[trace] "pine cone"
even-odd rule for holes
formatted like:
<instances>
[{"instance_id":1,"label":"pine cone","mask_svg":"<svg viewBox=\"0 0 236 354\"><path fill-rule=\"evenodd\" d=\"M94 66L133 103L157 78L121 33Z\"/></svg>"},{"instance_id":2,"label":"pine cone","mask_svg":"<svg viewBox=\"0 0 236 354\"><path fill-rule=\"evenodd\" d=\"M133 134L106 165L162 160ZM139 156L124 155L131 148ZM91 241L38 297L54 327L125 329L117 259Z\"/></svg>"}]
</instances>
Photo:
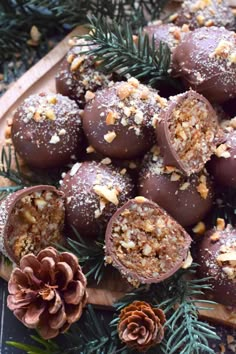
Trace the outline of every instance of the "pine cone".
<instances>
[{"instance_id":1,"label":"pine cone","mask_svg":"<svg viewBox=\"0 0 236 354\"><path fill-rule=\"evenodd\" d=\"M87 298L86 288L87 282L79 264L76 256L71 253L66 252L60 253L51 246L39 252L37 256L32 254L28 254L21 258L19 268L15 268L12 272L8 285L9 295L7 301L8 306L13 312L15 316L29 328L37 328L41 336L46 339L52 338L56 336L61 332L65 332L73 322L77 321L81 316L83 308L86 302Z\"/></svg>"},{"instance_id":2,"label":"pine cone","mask_svg":"<svg viewBox=\"0 0 236 354\"><path fill-rule=\"evenodd\" d=\"M151 347L161 342L164 336L164 330L163 325L166 321L164 313L161 309L153 308L148 303L140 301L135 301L123 309L120 314L120 320L118 326L118 331L121 341L125 343L129 347L137 350L143 352L147 351Z\"/></svg>"}]
</instances>

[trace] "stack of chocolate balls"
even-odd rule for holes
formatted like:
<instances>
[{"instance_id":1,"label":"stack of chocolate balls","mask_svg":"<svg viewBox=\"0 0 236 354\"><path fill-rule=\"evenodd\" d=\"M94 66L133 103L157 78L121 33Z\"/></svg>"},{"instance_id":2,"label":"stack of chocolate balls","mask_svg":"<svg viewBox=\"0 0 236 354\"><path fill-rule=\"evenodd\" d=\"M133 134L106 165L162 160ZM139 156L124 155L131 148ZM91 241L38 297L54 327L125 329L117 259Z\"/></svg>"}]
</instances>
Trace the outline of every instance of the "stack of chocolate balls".
<instances>
[{"instance_id":1,"label":"stack of chocolate balls","mask_svg":"<svg viewBox=\"0 0 236 354\"><path fill-rule=\"evenodd\" d=\"M98 64L90 54L81 53L86 43L77 41L67 54L56 77L57 94L41 93L33 95L26 99L16 111L11 128L13 143L18 154L31 168L49 169L53 167L64 167L65 171L60 182L60 198L64 200L66 226L75 228L83 238L92 241L105 236L105 261L117 268L126 279L133 284L159 282L167 278L188 262L191 239L189 235L192 229L197 233L205 233L204 221L211 211L219 186L236 187L236 137L234 120L221 121L221 108L215 106L236 98L236 34L231 30L234 18L232 12L223 1L194 0L184 2L179 12L169 19L176 23L155 23L144 28L144 33L154 38L157 49L163 40L171 47L171 74L181 79L186 89L174 96L161 97L157 90L141 83L135 78L127 77L118 82L112 82L112 76L98 70ZM234 264L236 259L232 258L235 252L236 232L231 225L223 228L206 232L197 252L200 264L200 272L203 276L211 274L210 270L216 268L215 275L220 277L222 286L227 283L227 290L231 295L236 293ZM219 286L214 286L213 296L221 300Z\"/></svg>"}]
</instances>

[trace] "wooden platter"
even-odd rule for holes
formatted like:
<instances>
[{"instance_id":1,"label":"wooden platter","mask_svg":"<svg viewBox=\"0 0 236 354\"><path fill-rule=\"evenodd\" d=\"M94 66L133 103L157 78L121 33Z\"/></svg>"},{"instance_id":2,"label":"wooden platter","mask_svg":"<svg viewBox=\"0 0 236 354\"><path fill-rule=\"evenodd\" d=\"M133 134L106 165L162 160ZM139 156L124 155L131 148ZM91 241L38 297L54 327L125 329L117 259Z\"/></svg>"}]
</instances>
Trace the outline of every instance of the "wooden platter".
<instances>
[{"instance_id":1,"label":"wooden platter","mask_svg":"<svg viewBox=\"0 0 236 354\"><path fill-rule=\"evenodd\" d=\"M74 30L52 50L42 59L27 72L16 82L8 90L0 99L0 144L4 142L4 133L8 119L12 118L14 110L25 98L31 94L38 93L43 91L50 92L55 92L55 82L54 78L62 59L69 48L68 40L75 35L82 34L85 32L85 28L79 27ZM112 304L124 295L130 289L126 282L120 278L119 274L114 270L114 274L110 274L99 286L90 287L88 290L90 303L99 306L111 308ZM212 305L212 311L202 310L200 312L200 316L211 321L231 326L236 328L236 309L228 308L220 304ZM0 256L0 276L6 280L8 280L11 272L11 266L3 261ZM230 0L231 5L236 7L236 1ZM6 185L6 181L0 180L0 185ZM200 305L204 307L204 303Z\"/></svg>"}]
</instances>

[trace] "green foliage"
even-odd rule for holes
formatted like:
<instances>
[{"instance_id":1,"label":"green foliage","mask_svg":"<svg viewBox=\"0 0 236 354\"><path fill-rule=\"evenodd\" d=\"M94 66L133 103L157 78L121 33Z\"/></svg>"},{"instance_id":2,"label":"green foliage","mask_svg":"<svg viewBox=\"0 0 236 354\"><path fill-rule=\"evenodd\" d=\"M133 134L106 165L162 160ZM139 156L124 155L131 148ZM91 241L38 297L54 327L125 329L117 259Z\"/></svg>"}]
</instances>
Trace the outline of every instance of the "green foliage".
<instances>
[{"instance_id":1,"label":"green foliage","mask_svg":"<svg viewBox=\"0 0 236 354\"><path fill-rule=\"evenodd\" d=\"M90 19L90 23L89 28L92 30L87 34L82 37L94 45L89 53L93 55L95 60L101 61L100 70L107 72L112 72L116 71L122 76L129 74L146 83L156 87L163 81L167 82L175 87L178 85L178 82L170 77L169 73L171 53L167 43L161 43L158 49L155 48L154 37L151 41L148 36L143 34L141 28L139 31L138 42L137 46L133 39L133 33L131 25L127 22L126 22L121 25L114 21L110 23L105 19L92 16Z\"/></svg>"},{"instance_id":2,"label":"green foliage","mask_svg":"<svg viewBox=\"0 0 236 354\"><path fill-rule=\"evenodd\" d=\"M57 247L62 250L75 253L74 254L78 257L80 265L81 265L86 276L90 279L94 280L98 284L102 280L104 273L105 269L104 258L104 246L103 241L94 241L92 242L82 238L77 231L73 227L74 234L74 238L67 238L67 247L57 246Z\"/></svg>"},{"instance_id":3,"label":"green foliage","mask_svg":"<svg viewBox=\"0 0 236 354\"><path fill-rule=\"evenodd\" d=\"M10 58L17 51L21 52L25 51L29 52L33 50L27 44L27 40L30 39L30 29L36 25L42 34L41 45L44 45L46 38L52 36L53 33L64 32L66 28L72 28L80 24L86 23L88 14L99 15L112 19L116 19L120 22L126 20L135 25L139 26L146 23L144 11L152 17L158 17L162 9L166 4L168 0L157 1L153 0L83 0L7 0L9 1L2 0L0 3L0 61Z\"/></svg>"}]
</instances>

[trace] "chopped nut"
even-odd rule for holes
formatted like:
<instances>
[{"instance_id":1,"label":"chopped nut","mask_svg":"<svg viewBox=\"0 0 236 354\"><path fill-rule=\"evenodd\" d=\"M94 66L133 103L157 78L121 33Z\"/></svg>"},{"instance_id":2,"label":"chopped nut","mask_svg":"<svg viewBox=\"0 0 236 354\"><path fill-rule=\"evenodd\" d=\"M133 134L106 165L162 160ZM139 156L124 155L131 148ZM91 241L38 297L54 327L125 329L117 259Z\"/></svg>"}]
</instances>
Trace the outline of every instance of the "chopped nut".
<instances>
[{"instance_id":1,"label":"chopped nut","mask_svg":"<svg viewBox=\"0 0 236 354\"><path fill-rule=\"evenodd\" d=\"M188 189L189 185L190 187L190 183L188 182L186 182L182 184L179 189L181 190L185 190Z\"/></svg>"},{"instance_id":2,"label":"chopped nut","mask_svg":"<svg viewBox=\"0 0 236 354\"><path fill-rule=\"evenodd\" d=\"M39 42L40 38L41 38L41 34L36 26L32 26L31 31L30 29L30 33L31 39L35 42Z\"/></svg>"},{"instance_id":3,"label":"chopped nut","mask_svg":"<svg viewBox=\"0 0 236 354\"><path fill-rule=\"evenodd\" d=\"M137 196L136 198L135 196L135 201L138 203L143 203L147 201L147 199L142 196Z\"/></svg>"},{"instance_id":4,"label":"chopped nut","mask_svg":"<svg viewBox=\"0 0 236 354\"><path fill-rule=\"evenodd\" d=\"M41 115L37 110L34 114L33 119L37 122L38 122L42 119Z\"/></svg>"},{"instance_id":5,"label":"chopped nut","mask_svg":"<svg viewBox=\"0 0 236 354\"><path fill-rule=\"evenodd\" d=\"M203 25L205 20L204 16L202 15L198 15L196 18L199 25Z\"/></svg>"},{"instance_id":6,"label":"chopped nut","mask_svg":"<svg viewBox=\"0 0 236 354\"><path fill-rule=\"evenodd\" d=\"M232 251L230 252L224 253L217 256L216 260L218 261L216 262L230 262L230 264L235 265L236 265L236 251Z\"/></svg>"},{"instance_id":7,"label":"chopped nut","mask_svg":"<svg viewBox=\"0 0 236 354\"><path fill-rule=\"evenodd\" d=\"M77 172L81 166L81 163L78 163L78 162L74 164L70 171L70 176L73 177Z\"/></svg>"},{"instance_id":8,"label":"chopped nut","mask_svg":"<svg viewBox=\"0 0 236 354\"><path fill-rule=\"evenodd\" d=\"M222 343L219 344L220 352L222 354L224 354L226 351L225 345Z\"/></svg>"},{"instance_id":9,"label":"chopped nut","mask_svg":"<svg viewBox=\"0 0 236 354\"><path fill-rule=\"evenodd\" d=\"M209 190L206 185L205 183L200 183L197 187L196 189L203 199L206 199L208 195L209 191Z\"/></svg>"},{"instance_id":10,"label":"chopped nut","mask_svg":"<svg viewBox=\"0 0 236 354\"><path fill-rule=\"evenodd\" d=\"M30 212L26 210L26 211L23 212L23 216L25 220L31 224L36 223L36 220L34 216L33 215L32 216Z\"/></svg>"},{"instance_id":11,"label":"chopped nut","mask_svg":"<svg viewBox=\"0 0 236 354\"><path fill-rule=\"evenodd\" d=\"M173 32L173 37L177 40L179 41L181 38L181 33L179 28L175 28L175 30Z\"/></svg>"},{"instance_id":12,"label":"chopped nut","mask_svg":"<svg viewBox=\"0 0 236 354\"><path fill-rule=\"evenodd\" d=\"M149 95L149 90L150 89L146 88L142 90L140 94L140 99L144 100L148 99Z\"/></svg>"},{"instance_id":13,"label":"chopped nut","mask_svg":"<svg viewBox=\"0 0 236 354\"><path fill-rule=\"evenodd\" d=\"M176 168L172 166L165 166L165 173L169 173L170 174L176 171Z\"/></svg>"},{"instance_id":14,"label":"chopped nut","mask_svg":"<svg viewBox=\"0 0 236 354\"><path fill-rule=\"evenodd\" d=\"M52 121L56 120L56 116L53 110L52 109L48 109L48 111L47 109L45 113L46 117L50 120L54 120Z\"/></svg>"},{"instance_id":15,"label":"chopped nut","mask_svg":"<svg viewBox=\"0 0 236 354\"><path fill-rule=\"evenodd\" d=\"M51 144L56 144L60 141L60 137L55 133L51 138L49 142Z\"/></svg>"},{"instance_id":16,"label":"chopped nut","mask_svg":"<svg viewBox=\"0 0 236 354\"><path fill-rule=\"evenodd\" d=\"M175 13L170 16L169 17L169 21L171 22L175 21L178 17L178 13Z\"/></svg>"},{"instance_id":17,"label":"chopped nut","mask_svg":"<svg viewBox=\"0 0 236 354\"><path fill-rule=\"evenodd\" d=\"M234 64L236 64L236 52L233 52L229 57L229 61Z\"/></svg>"},{"instance_id":18,"label":"chopped nut","mask_svg":"<svg viewBox=\"0 0 236 354\"><path fill-rule=\"evenodd\" d=\"M85 56L78 56L80 57L76 57L72 62L70 68L71 71L76 71L81 65L85 59Z\"/></svg>"},{"instance_id":19,"label":"chopped nut","mask_svg":"<svg viewBox=\"0 0 236 354\"><path fill-rule=\"evenodd\" d=\"M142 252L145 256L148 256L152 251L152 247L151 249L150 245L146 244L145 245Z\"/></svg>"},{"instance_id":20,"label":"chopped nut","mask_svg":"<svg viewBox=\"0 0 236 354\"><path fill-rule=\"evenodd\" d=\"M120 172L121 175L125 175L127 171L126 167L125 169L124 167Z\"/></svg>"},{"instance_id":21,"label":"chopped nut","mask_svg":"<svg viewBox=\"0 0 236 354\"><path fill-rule=\"evenodd\" d=\"M66 130L64 128L62 129L58 132L58 135L61 136L66 134Z\"/></svg>"},{"instance_id":22,"label":"chopped nut","mask_svg":"<svg viewBox=\"0 0 236 354\"><path fill-rule=\"evenodd\" d=\"M102 164L107 165L108 165L112 162L110 158L107 157L107 158L102 159L101 162Z\"/></svg>"},{"instance_id":23,"label":"chopped nut","mask_svg":"<svg viewBox=\"0 0 236 354\"><path fill-rule=\"evenodd\" d=\"M182 268L185 269L189 268L192 264L193 260L192 256L191 255L190 251L189 251L186 259L183 263Z\"/></svg>"},{"instance_id":24,"label":"chopped nut","mask_svg":"<svg viewBox=\"0 0 236 354\"><path fill-rule=\"evenodd\" d=\"M90 145L90 147L89 145L86 149L86 152L89 154L95 152L95 151L94 147Z\"/></svg>"},{"instance_id":25,"label":"chopped nut","mask_svg":"<svg viewBox=\"0 0 236 354\"><path fill-rule=\"evenodd\" d=\"M118 87L116 92L117 92L118 97L122 100L126 99L127 98L133 93L134 89L134 87L133 86L128 84L129 83L125 83L123 84Z\"/></svg>"},{"instance_id":26,"label":"chopped nut","mask_svg":"<svg viewBox=\"0 0 236 354\"><path fill-rule=\"evenodd\" d=\"M70 65L71 64L75 57L76 56L72 53L70 53L67 57L67 61Z\"/></svg>"},{"instance_id":27,"label":"chopped nut","mask_svg":"<svg viewBox=\"0 0 236 354\"><path fill-rule=\"evenodd\" d=\"M105 256L105 258L104 259L107 264L112 264L113 261L111 256Z\"/></svg>"},{"instance_id":28,"label":"chopped nut","mask_svg":"<svg viewBox=\"0 0 236 354\"><path fill-rule=\"evenodd\" d=\"M129 164L129 168L132 169L136 169L137 168L137 164L134 162L130 162Z\"/></svg>"},{"instance_id":29,"label":"chopped nut","mask_svg":"<svg viewBox=\"0 0 236 354\"><path fill-rule=\"evenodd\" d=\"M56 104L57 102L57 97L55 96L52 96L48 97L48 103L52 104Z\"/></svg>"},{"instance_id":30,"label":"chopped nut","mask_svg":"<svg viewBox=\"0 0 236 354\"><path fill-rule=\"evenodd\" d=\"M42 210L47 204L47 203L44 199L40 198L39 199L35 199L34 204L35 202L35 205L39 208L37 209Z\"/></svg>"},{"instance_id":31,"label":"chopped nut","mask_svg":"<svg viewBox=\"0 0 236 354\"><path fill-rule=\"evenodd\" d=\"M205 233L206 229L206 227L204 223L200 221L199 223L198 221L198 225L197 223L192 230L194 233L199 234L201 235Z\"/></svg>"},{"instance_id":32,"label":"chopped nut","mask_svg":"<svg viewBox=\"0 0 236 354\"><path fill-rule=\"evenodd\" d=\"M95 97L95 93L91 92L93 91L88 90L87 92L86 90L86 93L84 97L85 97L85 101L88 102L94 98Z\"/></svg>"},{"instance_id":33,"label":"chopped nut","mask_svg":"<svg viewBox=\"0 0 236 354\"><path fill-rule=\"evenodd\" d=\"M210 237L211 241L215 242L219 240L220 238L220 234L217 232L213 233Z\"/></svg>"},{"instance_id":34,"label":"chopped nut","mask_svg":"<svg viewBox=\"0 0 236 354\"><path fill-rule=\"evenodd\" d=\"M106 200L114 204L114 205L118 205L119 203L119 201L117 197L117 190L115 188L111 189L110 189L106 186L98 185L94 185L93 189L95 193L101 197L102 197Z\"/></svg>"},{"instance_id":35,"label":"chopped nut","mask_svg":"<svg viewBox=\"0 0 236 354\"><path fill-rule=\"evenodd\" d=\"M235 338L231 335L227 335L227 344L230 344L234 342L235 340Z\"/></svg>"},{"instance_id":36,"label":"chopped nut","mask_svg":"<svg viewBox=\"0 0 236 354\"><path fill-rule=\"evenodd\" d=\"M220 57L227 58L229 54L232 47L232 43L228 41L224 40L221 40L218 45L215 49L213 53L214 56L218 56Z\"/></svg>"},{"instance_id":37,"label":"chopped nut","mask_svg":"<svg viewBox=\"0 0 236 354\"><path fill-rule=\"evenodd\" d=\"M110 143L116 138L116 134L113 130L113 132L108 132L108 133L104 135L104 139L109 143Z\"/></svg>"},{"instance_id":38,"label":"chopped nut","mask_svg":"<svg viewBox=\"0 0 236 354\"><path fill-rule=\"evenodd\" d=\"M174 172L171 174L171 176L170 180L172 181L176 181L180 180L181 176L178 174Z\"/></svg>"},{"instance_id":39,"label":"chopped nut","mask_svg":"<svg viewBox=\"0 0 236 354\"><path fill-rule=\"evenodd\" d=\"M221 218L217 218L217 224L216 229L219 231L223 231L225 228L225 220Z\"/></svg>"},{"instance_id":40,"label":"chopped nut","mask_svg":"<svg viewBox=\"0 0 236 354\"><path fill-rule=\"evenodd\" d=\"M132 77L129 79L128 78L128 83L132 85L133 87L137 88L139 86L139 82L136 78Z\"/></svg>"},{"instance_id":41,"label":"chopped nut","mask_svg":"<svg viewBox=\"0 0 236 354\"><path fill-rule=\"evenodd\" d=\"M127 249L131 249L135 248L135 243L132 241L124 242L126 241L120 241L121 246Z\"/></svg>"},{"instance_id":42,"label":"chopped nut","mask_svg":"<svg viewBox=\"0 0 236 354\"><path fill-rule=\"evenodd\" d=\"M213 20L207 20L205 23L206 28L207 27L210 27L214 25L214 24Z\"/></svg>"},{"instance_id":43,"label":"chopped nut","mask_svg":"<svg viewBox=\"0 0 236 354\"><path fill-rule=\"evenodd\" d=\"M106 118L106 123L107 125L111 125L115 124L116 113L110 111L107 115Z\"/></svg>"},{"instance_id":44,"label":"chopped nut","mask_svg":"<svg viewBox=\"0 0 236 354\"><path fill-rule=\"evenodd\" d=\"M227 150L227 146L226 144L222 144L218 146L215 152L215 155L218 157L224 157L221 155L225 155L224 154Z\"/></svg>"}]
</instances>

